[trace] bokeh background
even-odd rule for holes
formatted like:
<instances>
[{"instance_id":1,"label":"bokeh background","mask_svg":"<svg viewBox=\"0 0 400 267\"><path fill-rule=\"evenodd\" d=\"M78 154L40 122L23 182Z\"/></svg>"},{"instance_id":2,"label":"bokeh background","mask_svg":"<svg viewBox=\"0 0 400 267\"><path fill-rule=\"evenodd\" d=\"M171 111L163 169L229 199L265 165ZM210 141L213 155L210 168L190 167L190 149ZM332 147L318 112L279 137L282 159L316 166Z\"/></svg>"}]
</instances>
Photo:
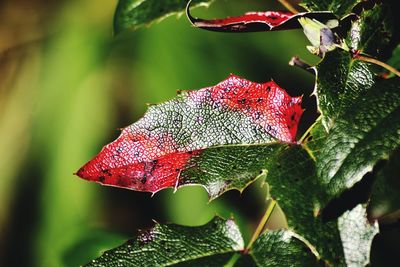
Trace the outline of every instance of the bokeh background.
<instances>
[{"instance_id":1,"label":"bokeh background","mask_svg":"<svg viewBox=\"0 0 400 267\"><path fill-rule=\"evenodd\" d=\"M170 188L154 195L107 187L84 181L72 174L99 151L104 145L119 136L119 128L129 125L141 117L146 109L145 103L161 102L173 97L178 89L196 89L216 84L232 73L261 83L272 78L293 95L304 94L306 110L300 131L304 130L315 115L315 108L308 96L313 88L313 76L304 71L287 65L290 58L296 55L311 63L318 61L305 48L307 41L300 30L268 33L234 34L208 32L193 28L184 16L172 16L165 20L134 32L126 32L116 37L112 36L112 20L117 0L100 1L96 0L1 0L0 6L0 266L39 266L52 267L81 265L98 256L101 250L114 247L136 234L137 229L151 226L154 220L189 225L203 225L216 214L228 217L234 215L248 239L265 207L266 188L260 188L260 180L243 192L231 191L209 204L206 192L200 187L186 187L175 193ZM194 15L210 18L220 16L239 15L246 11L283 9L277 1L254 0L250 1L217 0L211 7L194 9Z\"/></svg>"}]
</instances>

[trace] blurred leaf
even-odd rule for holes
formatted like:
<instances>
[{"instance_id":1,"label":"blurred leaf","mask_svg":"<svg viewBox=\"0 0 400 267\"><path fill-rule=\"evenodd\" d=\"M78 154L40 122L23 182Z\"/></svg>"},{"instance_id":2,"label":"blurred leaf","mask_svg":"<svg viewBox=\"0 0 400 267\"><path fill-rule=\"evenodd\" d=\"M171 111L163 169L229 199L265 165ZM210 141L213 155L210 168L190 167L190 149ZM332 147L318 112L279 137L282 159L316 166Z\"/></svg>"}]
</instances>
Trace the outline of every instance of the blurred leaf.
<instances>
[{"instance_id":1,"label":"blurred leaf","mask_svg":"<svg viewBox=\"0 0 400 267\"><path fill-rule=\"evenodd\" d=\"M149 24L154 21L159 21L166 17L176 13L183 12L189 0L165 0L161 1L157 0L119 0L114 17L114 30L116 34L128 28L136 29ZM207 6L213 1L211 0L193 0L194 6L201 6L199 5Z\"/></svg>"},{"instance_id":2,"label":"blurred leaf","mask_svg":"<svg viewBox=\"0 0 400 267\"><path fill-rule=\"evenodd\" d=\"M400 151L399 149L390 155L390 156L386 164L383 169L379 171L375 182L373 188L371 198L368 204L368 216L371 220L382 219L386 220L395 221L395 218L399 218L400 202Z\"/></svg>"},{"instance_id":3,"label":"blurred leaf","mask_svg":"<svg viewBox=\"0 0 400 267\"><path fill-rule=\"evenodd\" d=\"M273 81L259 84L232 75L227 79L215 86L202 89L197 91L183 92L175 99L159 105L151 106L143 118L125 129L117 140L103 148L101 152L78 171L77 175L85 179L103 184L141 191L155 192L168 187L177 187L189 184L202 184L213 199L231 188L242 189L259 174L266 158L259 159L260 152L267 157L279 144L295 142L298 122L302 112L300 105L301 97L291 97ZM249 158L255 159L249 162Z\"/></svg>"},{"instance_id":4,"label":"blurred leaf","mask_svg":"<svg viewBox=\"0 0 400 267\"><path fill-rule=\"evenodd\" d=\"M387 64L388 64L396 69L400 69L400 43L393 51L391 56L387 62ZM396 75L392 74L389 74L390 77L394 77Z\"/></svg>"},{"instance_id":5,"label":"blurred leaf","mask_svg":"<svg viewBox=\"0 0 400 267\"><path fill-rule=\"evenodd\" d=\"M63 255L63 259L65 266L75 267L76 266L81 266L88 262L92 259L100 256L106 249L110 247L114 247L120 244L127 238L121 235L100 230L91 229L82 233L78 239L73 242L69 249L66 249Z\"/></svg>"}]
</instances>

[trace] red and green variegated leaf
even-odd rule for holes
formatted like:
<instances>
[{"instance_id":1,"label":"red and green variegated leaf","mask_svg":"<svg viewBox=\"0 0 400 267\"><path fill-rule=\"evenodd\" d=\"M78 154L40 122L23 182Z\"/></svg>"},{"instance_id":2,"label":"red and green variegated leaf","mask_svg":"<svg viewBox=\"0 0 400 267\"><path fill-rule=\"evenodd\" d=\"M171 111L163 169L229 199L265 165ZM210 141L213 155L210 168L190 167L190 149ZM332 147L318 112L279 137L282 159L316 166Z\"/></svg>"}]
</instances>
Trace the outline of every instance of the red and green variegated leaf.
<instances>
[{"instance_id":1,"label":"red and green variegated leaf","mask_svg":"<svg viewBox=\"0 0 400 267\"><path fill-rule=\"evenodd\" d=\"M286 30L290 29L301 28L298 19L302 17L314 18L323 21L337 18L330 12L307 12L294 14L287 11L276 11L254 12L248 12L243 15L234 17L229 17L221 19L215 19L207 20L193 17L189 11L190 2L186 10L187 16L192 24L196 27L212 31L229 32L254 32L265 31Z\"/></svg>"},{"instance_id":2,"label":"red and green variegated leaf","mask_svg":"<svg viewBox=\"0 0 400 267\"><path fill-rule=\"evenodd\" d=\"M87 180L98 182L107 185L121 187L141 191L154 192L169 187L177 187L187 184L199 184L204 186L212 198L231 188L242 189L261 172L266 163L258 160L260 153L272 153L274 146L295 143L298 122L303 111L301 107L301 97L291 97L273 81L262 83L255 83L230 74L227 79L216 85L195 91L183 91L174 99L162 104L151 106L142 119L123 130L120 136L113 142L105 146L101 152L78 171L77 175ZM221 167L227 164L226 168ZM264 154L264 158L269 158Z\"/></svg>"}]
</instances>

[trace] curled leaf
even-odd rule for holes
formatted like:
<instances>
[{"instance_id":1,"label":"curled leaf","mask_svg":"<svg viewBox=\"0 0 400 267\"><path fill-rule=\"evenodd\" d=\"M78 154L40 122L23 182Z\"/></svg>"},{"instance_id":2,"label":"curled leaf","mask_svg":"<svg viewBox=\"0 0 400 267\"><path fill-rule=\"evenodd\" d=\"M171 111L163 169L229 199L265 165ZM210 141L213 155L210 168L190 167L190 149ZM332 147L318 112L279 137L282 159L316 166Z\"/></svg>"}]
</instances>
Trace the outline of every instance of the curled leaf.
<instances>
[{"instance_id":1,"label":"curled leaf","mask_svg":"<svg viewBox=\"0 0 400 267\"><path fill-rule=\"evenodd\" d=\"M234 17L229 17L222 19L215 19L207 20L193 17L190 13L189 8L191 2L189 2L186 11L187 16L192 24L196 27L212 31L227 32L253 32L266 31L285 30L299 28L301 27L297 19L304 17L317 19L323 21L336 18L332 12L307 12L294 14L287 11L276 11L254 12L248 12L243 15Z\"/></svg>"}]
</instances>

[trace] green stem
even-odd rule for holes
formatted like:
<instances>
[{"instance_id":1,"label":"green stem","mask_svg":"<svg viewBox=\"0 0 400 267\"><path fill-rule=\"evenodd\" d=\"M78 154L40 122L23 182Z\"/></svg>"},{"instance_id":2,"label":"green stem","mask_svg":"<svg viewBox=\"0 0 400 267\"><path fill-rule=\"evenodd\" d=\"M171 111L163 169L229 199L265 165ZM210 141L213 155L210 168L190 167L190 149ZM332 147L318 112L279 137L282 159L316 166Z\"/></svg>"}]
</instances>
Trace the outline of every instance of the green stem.
<instances>
[{"instance_id":1,"label":"green stem","mask_svg":"<svg viewBox=\"0 0 400 267\"><path fill-rule=\"evenodd\" d=\"M383 62L376 59L360 55L356 55L355 58L355 59L371 63L375 64L384 68L391 72L400 77L400 73L398 70L391 66Z\"/></svg>"},{"instance_id":2,"label":"green stem","mask_svg":"<svg viewBox=\"0 0 400 267\"><path fill-rule=\"evenodd\" d=\"M251 239L246 248L243 252L245 254L247 254L251 248L256 239L258 238L262 231L264 227L271 215L276 205L276 201L272 199L268 206L256 229Z\"/></svg>"}]
</instances>

